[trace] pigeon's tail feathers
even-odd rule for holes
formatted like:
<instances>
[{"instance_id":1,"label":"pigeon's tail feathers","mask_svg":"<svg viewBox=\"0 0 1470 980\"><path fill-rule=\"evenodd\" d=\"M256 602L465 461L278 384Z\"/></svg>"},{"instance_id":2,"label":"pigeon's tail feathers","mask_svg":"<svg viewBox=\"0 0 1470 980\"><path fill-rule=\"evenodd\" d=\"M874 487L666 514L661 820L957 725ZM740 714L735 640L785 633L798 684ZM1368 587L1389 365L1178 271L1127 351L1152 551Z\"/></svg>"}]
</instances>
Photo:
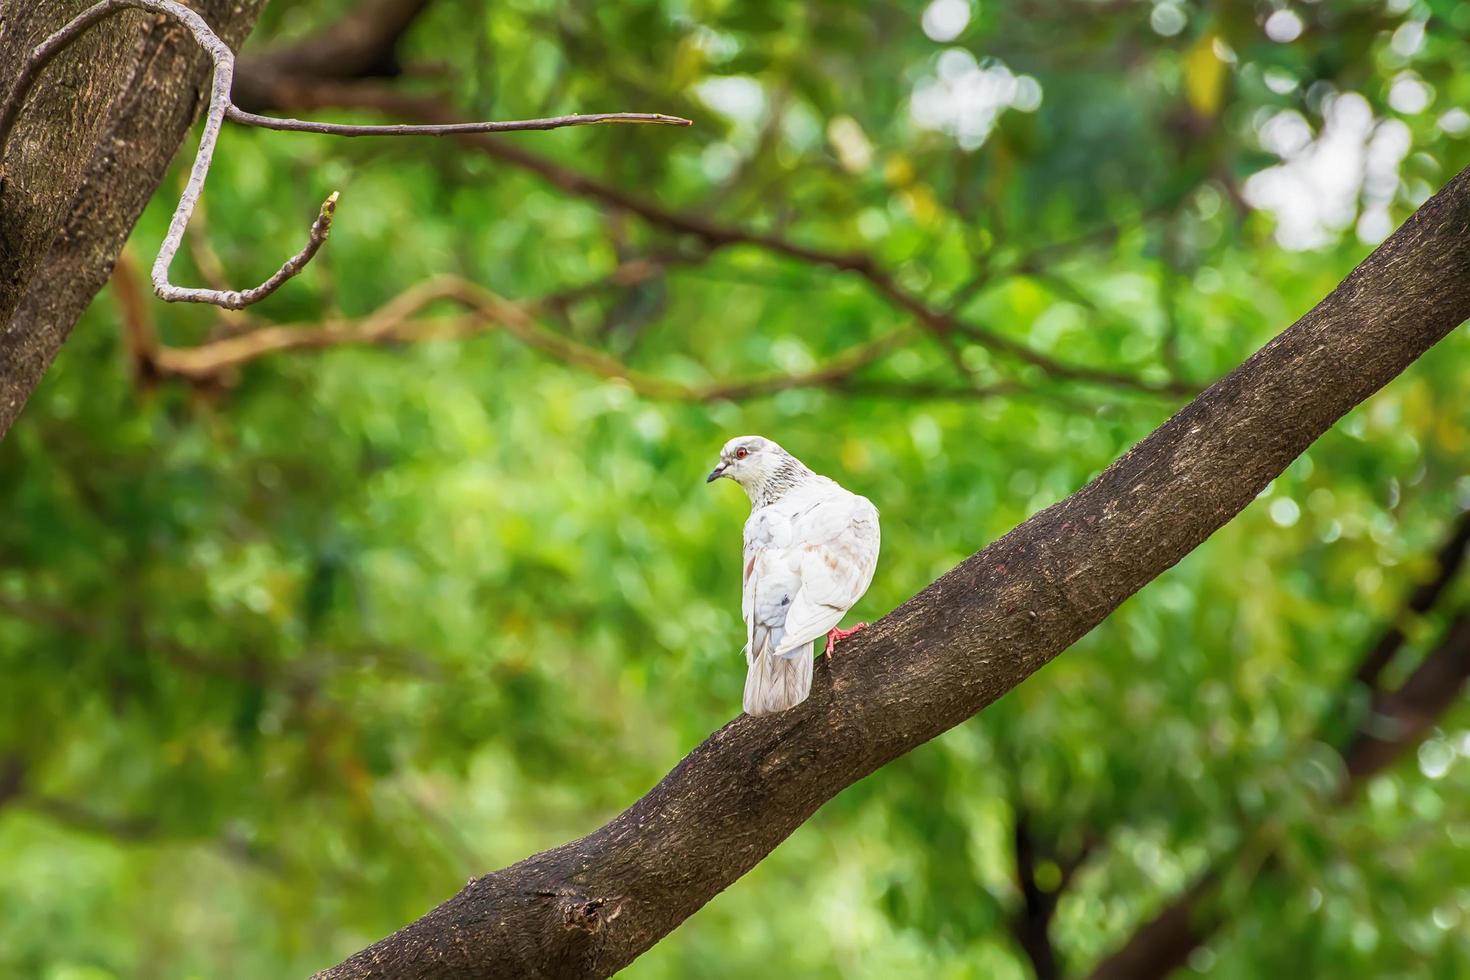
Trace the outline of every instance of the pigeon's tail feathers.
<instances>
[{"instance_id":1,"label":"pigeon's tail feathers","mask_svg":"<svg viewBox=\"0 0 1470 980\"><path fill-rule=\"evenodd\" d=\"M808 698L813 678L813 660L810 642L802 645L795 650L779 655L766 652L750 657L744 692L743 706L746 713L754 717L786 711Z\"/></svg>"}]
</instances>

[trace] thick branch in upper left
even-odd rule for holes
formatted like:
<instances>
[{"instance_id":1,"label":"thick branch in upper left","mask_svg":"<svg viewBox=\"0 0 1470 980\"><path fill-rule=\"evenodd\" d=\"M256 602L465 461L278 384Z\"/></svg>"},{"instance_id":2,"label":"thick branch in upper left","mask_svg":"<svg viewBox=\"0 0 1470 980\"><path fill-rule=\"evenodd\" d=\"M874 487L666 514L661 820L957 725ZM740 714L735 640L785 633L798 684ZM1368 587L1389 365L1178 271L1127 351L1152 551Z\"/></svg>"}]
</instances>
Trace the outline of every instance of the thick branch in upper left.
<instances>
[{"instance_id":1,"label":"thick branch in upper left","mask_svg":"<svg viewBox=\"0 0 1470 980\"><path fill-rule=\"evenodd\" d=\"M131 8L162 14L182 22L213 61L211 96L197 155L151 272L153 291L164 301L204 303L238 310L265 299L310 262L329 235L339 193L329 195L312 225L306 245L260 285L244 290L180 287L169 282L168 273L204 185L224 119L261 128L354 137L359 136L451 135L456 134L542 130L602 123L636 123L687 126L692 121L671 115L625 112L573 115L527 120L474 122L445 125L347 125L263 116L239 109L230 99L236 56L197 13L174 0L100 0L33 48L4 104L0 104L0 150L9 138L30 91L45 66L88 29L110 15Z\"/></svg>"}]
</instances>

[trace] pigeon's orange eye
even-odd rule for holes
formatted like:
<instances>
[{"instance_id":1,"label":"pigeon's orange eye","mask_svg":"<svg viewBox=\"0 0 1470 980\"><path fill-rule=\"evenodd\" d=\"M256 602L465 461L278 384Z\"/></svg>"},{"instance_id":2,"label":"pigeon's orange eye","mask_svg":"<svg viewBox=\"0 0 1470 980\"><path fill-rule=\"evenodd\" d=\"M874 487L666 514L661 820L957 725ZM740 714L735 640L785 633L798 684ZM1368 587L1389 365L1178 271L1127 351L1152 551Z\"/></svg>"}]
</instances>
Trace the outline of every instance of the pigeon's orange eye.
<instances>
[{"instance_id":1,"label":"pigeon's orange eye","mask_svg":"<svg viewBox=\"0 0 1470 980\"><path fill-rule=\"evenodd\" d=\"M734 454L736 459L743 459L747 457L750 451L744 448L738 448Z\"/></svg>"}]
</instances>

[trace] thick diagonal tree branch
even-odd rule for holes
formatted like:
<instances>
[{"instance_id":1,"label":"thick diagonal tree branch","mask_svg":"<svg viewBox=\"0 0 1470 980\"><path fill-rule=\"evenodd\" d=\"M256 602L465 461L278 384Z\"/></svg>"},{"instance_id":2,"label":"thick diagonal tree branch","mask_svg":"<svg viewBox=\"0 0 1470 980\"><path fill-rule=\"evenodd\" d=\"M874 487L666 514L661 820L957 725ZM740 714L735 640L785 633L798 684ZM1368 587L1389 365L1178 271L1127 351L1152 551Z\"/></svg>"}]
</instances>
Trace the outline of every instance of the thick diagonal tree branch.
<instances>
[{"instance_id":1,"label":"thick diagonal tree branch","mask_svg":"<svg viewBox=\"0 0 1470 980\"><path fill-rule=\"evenodd\" d=\"M772 718L739 717L709 737L645 796L600 830L479 879L422 918L324 973L323 977L416 977L607 976L631 961L754 865L844 787L977 713L1070 646L1137 590L1170 567L1251 502L1263 487L1349 410L1389 381L1470 315L1470 174L1468 169L1449 183L1310 312L1078 491L973 556L854 639L843 656L817 668L811 698L796 709Z\"/></svg>"}]
</instances>

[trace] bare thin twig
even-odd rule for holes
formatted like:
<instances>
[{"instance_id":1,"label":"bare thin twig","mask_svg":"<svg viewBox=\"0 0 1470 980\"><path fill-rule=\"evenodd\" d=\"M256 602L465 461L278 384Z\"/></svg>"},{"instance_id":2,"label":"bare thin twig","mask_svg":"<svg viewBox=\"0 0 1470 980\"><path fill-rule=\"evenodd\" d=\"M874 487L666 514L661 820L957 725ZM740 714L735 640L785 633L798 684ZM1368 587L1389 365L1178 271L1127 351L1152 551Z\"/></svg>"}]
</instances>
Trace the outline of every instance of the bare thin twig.
<instances>
[{"instance_id":1,"label":"bare thin twig","mask_svg":"<svg viewBox=\"0 0 1470 980\"><path fill-rule=\"evenodd\" d=\"M339 124L262 115L243 110L231 104L226 108L226 118L240 124L285 132L301 132L348 137L403 136L447 136L468 134L550 130L576 126L616 123L691 126L691 120L663 114L624 112L592 114L575 114L526 120L469 122L440 125L369 125Z\"/></svg>"},{"instance_id":2,"label":"bare thin twig","mask_svg":"<svg viewBox=\"0 0 1470 980\"><path fill-rule=\"evenodd\" d=\"M238 109L230 100L236 56L196 12L173 0L100 0L35 47L18 74L16 83L0 109L0 150L4 147L30 91L45 66L89 28L109 16L126 9L139 9L172 17L184 25L214 62L210 99L199 148L188 179L152 269L153 291L164 301L202 303L238 310L264 299L301 271L313 258L329 234L339 193L328 195L311 227L307 244L261 284L246 291L180 287L169 282L168 272L206 180L223 121L227 118L241 124L287 131L301 131L347 136L449 135L453 134L541 130L580 125L608 123L647 123L690 126L690 120L658 114L620 113L563 116L545 119L457 124L450 126L353 126L266 117Z\"/></svg>"},{"instance_id":3,"label":"bare thin twig","mask_svg":"<svg viewBox=\"0 0 1470 980\"><path fill-rule=\"evenodd\" d=\"M484 133L455 134L461 144L541 177L564 192L596 200L672 232L695 239L709 252L742 244L791 259L857 275L891 305L915 317L919 324L938 338L945 334L964 333L975 343L1033 367L1054 378L1167 397L1197 393L1198 386L1172 381L1153 381L1125 373L1076 364L1041 352L1022 342L962 317L956 307L941 308L905 288L871 253L838 251L804 244L779 234L723 223L706 215L675 210ZM437 125L452 125L461 117L443 98L408 94L391 87L358 82L343 83L301 75L260 81L261 94L280 107L297 109L350 108L370 110ZM1119 233L1114 224L1069 240L1040 247L1028 253L1006 271L1019 271L1036 257L1061 254Z\"/></svg>"}]
</instances>

